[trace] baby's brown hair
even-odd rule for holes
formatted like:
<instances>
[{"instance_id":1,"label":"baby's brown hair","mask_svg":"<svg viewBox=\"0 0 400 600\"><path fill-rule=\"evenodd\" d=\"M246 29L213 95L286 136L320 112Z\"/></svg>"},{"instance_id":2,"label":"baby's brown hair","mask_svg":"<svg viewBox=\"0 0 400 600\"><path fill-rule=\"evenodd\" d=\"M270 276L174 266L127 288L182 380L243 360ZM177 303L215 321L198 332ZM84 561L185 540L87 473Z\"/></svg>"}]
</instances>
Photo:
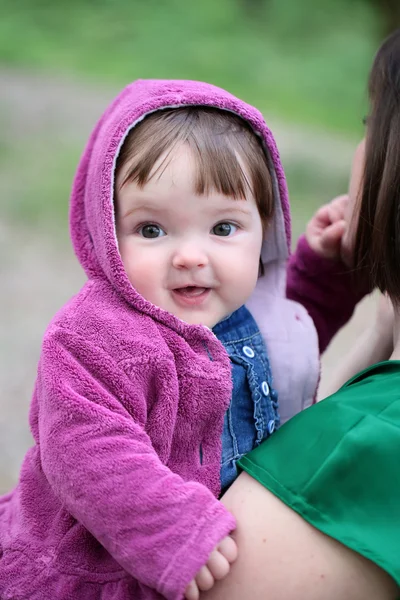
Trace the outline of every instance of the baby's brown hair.
<instances>
[{"instance_id":1,"label":"baby's brown hair","mask_svg":"<svg viewBox=\"0 0 400 600\"><path fill-rule=\"evenodd\" d=\"M267 227L273 214L274 206L271 177L266 156L261 141L246 122L235 114L210 107L188 106L157 111L147 116L131 130L124 142L117 160L116 177L126 161L132 161L129 171L122 184L132 180L141 187L168 166L168 158L176 146L185 142L193 153L196 169L195 192L200 195L209 193L213 190L227 196L244 199L248 190L254 195L264 229ZM154 171L157 161L165 154L165 158Z\"/></svg>"}]
</instances>

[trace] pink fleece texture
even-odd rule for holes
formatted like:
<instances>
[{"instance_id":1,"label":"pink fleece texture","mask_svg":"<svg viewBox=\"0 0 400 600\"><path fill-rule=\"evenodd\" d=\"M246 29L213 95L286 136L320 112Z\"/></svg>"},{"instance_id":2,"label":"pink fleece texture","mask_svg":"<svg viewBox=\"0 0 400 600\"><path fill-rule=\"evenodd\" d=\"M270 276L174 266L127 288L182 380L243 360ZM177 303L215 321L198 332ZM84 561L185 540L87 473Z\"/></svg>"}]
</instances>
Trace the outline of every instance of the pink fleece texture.
<instances>
[{"instance_id":1,"label":"pink fleece texture","mask_svg":"<svg viewBox=\"0 0 400 600\"><path fill-rule=\"evenodd\" d=\"M104 280L91 281L58 315L48 329L44 339L30 421L36 444L26 457L17 489L0 504L1 523L0 598L20 599L159 598L181 598L185 586L202 564L218 541L234 528L234 520L216 499L219 491L220 424L231 395L229 361L212 333L203 328L196 333L196 344L163 324L135 312Z\"/></svg>"}]
</instances>

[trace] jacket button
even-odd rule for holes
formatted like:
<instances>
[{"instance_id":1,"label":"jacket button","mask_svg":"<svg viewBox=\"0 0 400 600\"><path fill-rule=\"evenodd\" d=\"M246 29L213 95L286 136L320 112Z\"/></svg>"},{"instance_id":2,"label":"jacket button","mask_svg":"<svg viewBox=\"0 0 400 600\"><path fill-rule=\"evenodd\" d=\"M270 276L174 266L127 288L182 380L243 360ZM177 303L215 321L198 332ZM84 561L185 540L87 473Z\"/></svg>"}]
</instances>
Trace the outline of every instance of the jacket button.
<instances>
[{"instance_id":1,"label":"jacket button","mask_svg":"<svg viewBox=\"0 0 400 600\"><path fill-rule=\"evenodd\" d=\"M266 396L268 396L270 391L268 383L265 381L263 381L261 385L262 393Z\"/></svg>"},{"instance_id":2,"label":"jacket button","mask_svg":"<svg viewBox=\"0 0 400 600\"><path fill-rule=\"evenodd\" d=\"M275 428L275 422L274 420L270 420L267 427L268 429L268 433L271 434L274 432Z\"/></svg>"},{"instance_id":3,"label":"jacket button","mask_svg":"<svg viewBox=\"0 0 400 600\"><path fill-rule=\"evenodd\" d=\"M255 354L252 348L248 346L243 346L242 350L245 355L249 358L254 358Z\"/></svg>"}]
</instances>

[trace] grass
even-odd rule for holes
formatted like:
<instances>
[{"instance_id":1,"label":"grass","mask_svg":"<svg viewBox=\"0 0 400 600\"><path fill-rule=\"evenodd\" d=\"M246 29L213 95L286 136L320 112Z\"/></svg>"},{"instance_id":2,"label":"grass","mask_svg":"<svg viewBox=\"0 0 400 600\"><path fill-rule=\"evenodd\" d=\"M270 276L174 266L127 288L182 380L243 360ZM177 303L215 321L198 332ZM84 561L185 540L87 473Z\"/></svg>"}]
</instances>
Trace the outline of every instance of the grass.
<instances>
[{"instance_id":1,"label":"grass","mask_svg":"<svg viewBox=\"0 0 400 600\"><path fill-rule=\"evenodd\" d=\"M23 156L21 156L21 145L16 146L10 145L5 153L0 153L0 170L7 175L2 182L5 201L2 207L2 216L13 221L29 224L33 228L53 229L58 230L67 228L68 218L68 201L73 177L81 149L71 145L56 149L50 140L43 137L31 141L26 139L23 145Z\"/></svg>"},{"instance_id":2,"label":"grass","mask_svg":"<svg viewBox=\"0 0 400 600\"><path fill-rule=\"evenodd\" d=\"M140 77L182 78L203 79L225 87L257 106L267 114L274 114L293 121L313 124L336 130L355 131L360 117L365 110L364 91L367 73L377 44L379 20L367 2L334 0L204 0L199 4L183 0L76 0L52 2L44 0L0 0L0 62L8 66L25 67L121 84Z\"/></svg>"}]
</instances>

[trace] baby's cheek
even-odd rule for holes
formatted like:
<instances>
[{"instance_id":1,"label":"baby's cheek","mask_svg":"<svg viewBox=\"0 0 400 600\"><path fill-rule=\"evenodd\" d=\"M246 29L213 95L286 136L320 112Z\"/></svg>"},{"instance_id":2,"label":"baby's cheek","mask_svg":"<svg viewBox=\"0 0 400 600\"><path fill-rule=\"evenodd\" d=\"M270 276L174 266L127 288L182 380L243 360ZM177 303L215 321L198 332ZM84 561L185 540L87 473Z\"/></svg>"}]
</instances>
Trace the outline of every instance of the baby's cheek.
<instances>
[{"instance_id":1,"label":"baby's cheek","mask_svg":"<svg viewBox=\"0 0 400 600\"><path fill-rule=\"evenodd\" d=\"M152 299L148 297L149 290L153 289L154 266L147 261L144 262L137 259L131 259L125 266L128 277L133 287L142 295L146 298L150 300Z\"/></svg>"},{"instance_id":2,"label":"baby's cheek","mask_svg":"<svg viewBox=\"0 0 400 600\"><path fill-rule=\"evenodd\" d=\"M254 249L242 255L232 267L232 272L234 275L235 280L233 284L236 288L236 293L241 296L241 304L245 303L252 293L257 283L259 270L259 255L254 253Z\"/></svg>"}]
</instances>

